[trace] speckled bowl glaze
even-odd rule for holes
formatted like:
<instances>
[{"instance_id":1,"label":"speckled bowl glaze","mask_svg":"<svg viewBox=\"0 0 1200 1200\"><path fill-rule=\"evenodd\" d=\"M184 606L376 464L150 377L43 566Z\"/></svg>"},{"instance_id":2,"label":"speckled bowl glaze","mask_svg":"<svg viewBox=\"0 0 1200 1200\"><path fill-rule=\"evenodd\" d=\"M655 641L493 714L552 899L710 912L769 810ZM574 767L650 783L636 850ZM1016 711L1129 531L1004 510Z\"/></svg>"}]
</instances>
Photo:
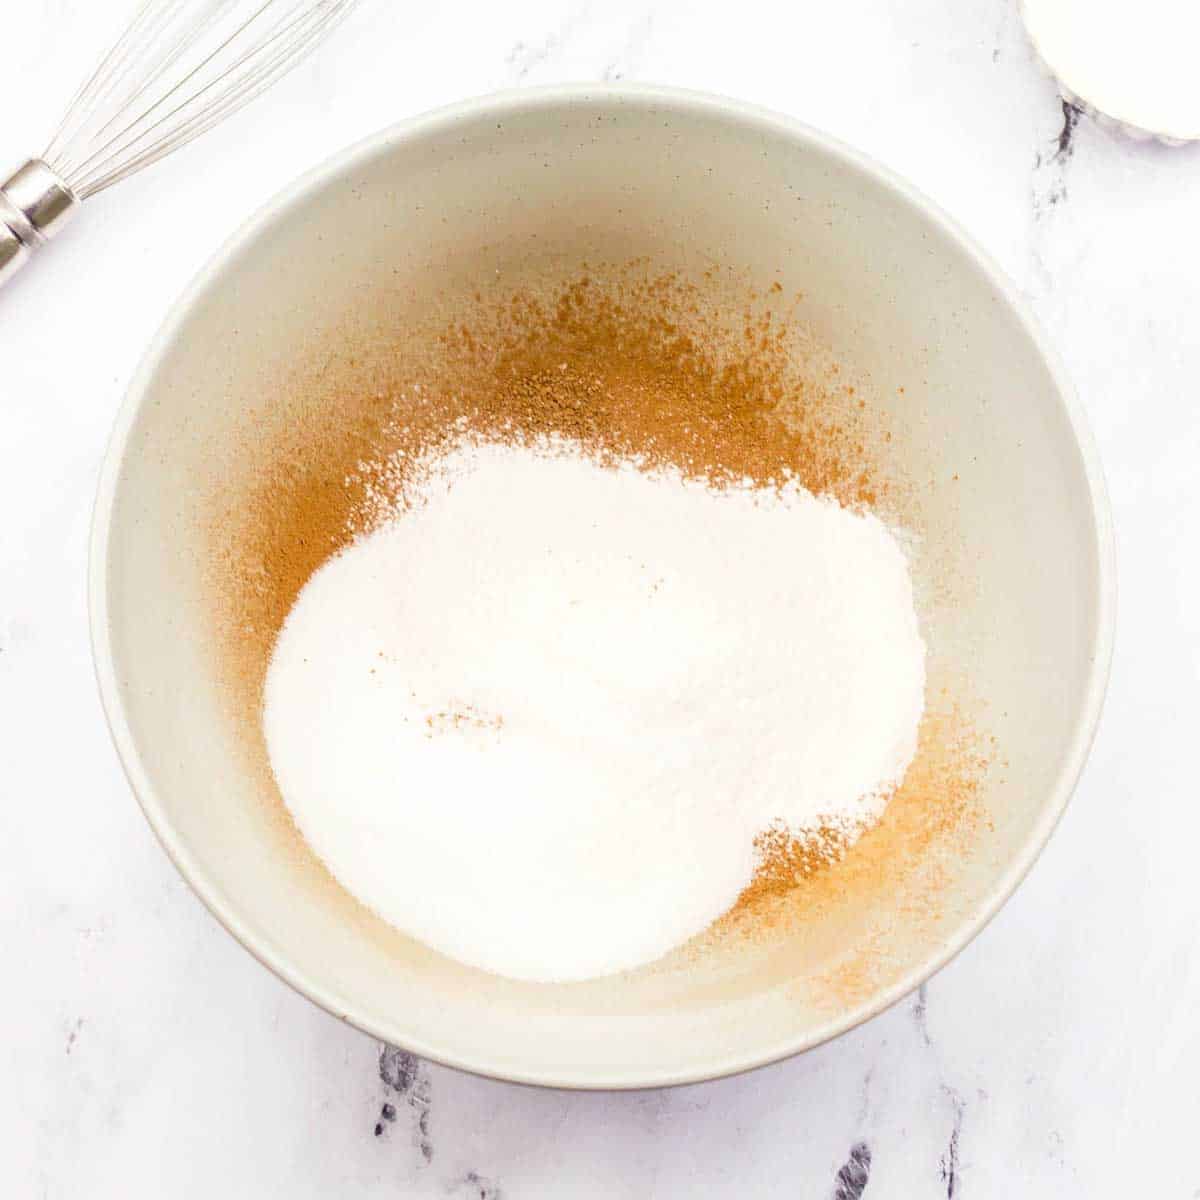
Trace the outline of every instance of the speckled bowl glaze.
<instances>
[{"instance_id":1,"label":"speckled bowl glaze","mask_svg":"<svg viewBox=\"0 0 1200 1200\"><path fill-rule=\"evenodd\" d=\"M810 1048L879 1012L927 979L977 933L1022 879L1060 817L1089 749L1105 689L1113 631L1114 579L1109 512L1095 454L1064 373L1010 283L948 218L897 178L831 139L791 120L721 99L657 88L576 86L486 97L415 119L373 137L295 184L233 238L171 312L128 393L101 477L89 574L92 634L102 699L130 782L165 850L216 917L263 963L319 1005L376 1037L443 1063L509 1080L583 1088L626 1088L696 1081L743 1070ZM262 773L248 770L226 711L205 618L200 499L229 464L222 447L279 399L263 382L265 368L289 360L381 287L407 280L416 294L440 263L492 272L534 256L573 272L584 259L614 245L688 275L718 264L797 297L795 319L837 359L894 428L893 468L912 482L913 570L930 647L931 687L978 701L975 717L993 755L972 799L978 810L970 845L937 869L939 894L919 918L903 887L882 890L870 915L852 924L835 914L772 927L623 976L571 986L518 984L470 970L348 912L267 818Z\"/></svg>"}]
</instances>

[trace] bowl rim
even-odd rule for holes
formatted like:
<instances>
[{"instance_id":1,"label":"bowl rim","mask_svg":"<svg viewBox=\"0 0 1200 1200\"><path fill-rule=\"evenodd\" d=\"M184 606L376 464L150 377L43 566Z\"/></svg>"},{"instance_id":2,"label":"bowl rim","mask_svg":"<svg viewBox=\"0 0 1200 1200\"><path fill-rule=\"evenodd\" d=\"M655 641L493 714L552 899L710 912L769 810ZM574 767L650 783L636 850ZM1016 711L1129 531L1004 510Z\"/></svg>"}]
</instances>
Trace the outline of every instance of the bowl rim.
<instances>
[{"instance_id":1,"label":"bowl rim","mask_svg":"<svg viewBox=\"0 0 1200 1200\"><path fill-rule=\"evenodd\" d=\"M1115 550L1112 517L1097 449L1070 379L1022 296L1000 266L941 208L884 165L794 118L731 98L687 89L624 83L583 83L514 89L477 96L392 124L366 137L300 176L257 210L220 247L177 299L143 355L118 411L99 475L89 543L88 600L92 654L102 705L123 770L147 820L170 860L208 910L252 956L307 999L368 1035L445 1066L508 1082L583 1090L627 1090L702 1082L765 1066L813 1048L860 1025L907 996L953 959L993 918L1032 867L1061 818L1094 741L1108 682L1114 642L1116 599ZM109 542L117 489L132 433L151 382L187 316L210 287L217 285L231 262L282 215L354 167L411 140L450 130L477 117L616 104L665 108L682 115L703 115L816 150L869 178L928 221L974 265L1015 315L1049 371L1059 402L1079 448L1092 511L1097 560L1096 630L1086 691L1057 776L1031 832L980 903L943 940L937 951L914 965L897 981L818 1027L787 1036L749 1052L713 1056L703 1067L638 1069L603 1078L571 1068L516 1070L508 1063L419 1038L356 1013L343 997L300 970L280 949L246 923L193 856L168 819L139 752L122 703L112 642L108 594Z\"/></svg>"}]
</instances>

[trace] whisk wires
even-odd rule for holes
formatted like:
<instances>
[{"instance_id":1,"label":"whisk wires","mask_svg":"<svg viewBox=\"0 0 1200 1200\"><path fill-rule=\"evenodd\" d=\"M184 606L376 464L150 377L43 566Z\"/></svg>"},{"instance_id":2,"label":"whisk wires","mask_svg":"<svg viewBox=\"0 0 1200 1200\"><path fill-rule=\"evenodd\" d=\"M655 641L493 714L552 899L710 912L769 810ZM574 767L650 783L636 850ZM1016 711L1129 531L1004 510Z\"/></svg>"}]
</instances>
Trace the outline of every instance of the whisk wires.
<instances>
[{"instance_id":1,"label":"whisk wires","mask_svg":"<svg viewBox=\"0 0 1200 1200\"><path fill-rule=\"evenodd\" d=\"M78 92L43 158L82 200L128 177L198 136L262 92L319 41L358 0L145 0L126 30Z\"/></svg>"}]
</instances>

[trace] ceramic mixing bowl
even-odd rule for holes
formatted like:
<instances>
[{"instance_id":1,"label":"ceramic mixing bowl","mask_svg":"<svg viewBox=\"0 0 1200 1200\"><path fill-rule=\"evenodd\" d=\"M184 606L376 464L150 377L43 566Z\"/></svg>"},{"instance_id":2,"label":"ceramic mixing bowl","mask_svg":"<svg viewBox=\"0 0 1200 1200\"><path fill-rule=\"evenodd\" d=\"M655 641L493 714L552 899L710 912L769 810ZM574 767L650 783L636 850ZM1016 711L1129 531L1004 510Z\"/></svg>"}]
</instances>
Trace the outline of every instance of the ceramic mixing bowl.
<instances>
[{"instance_id":1,"label":"ceramic mixing bowl","mask_svg":"<svg viewBox=\"0 0 1200 1200\"><path fill-rule=\"evenodd\" d=\"M1021 880L1057 822L1084 762L1100 711L1112 642L1114 582L1109 515L1095 453L1064 373L1010 283L943 213L876 164L797 122L727 101L665 89L564 87L476 100L399 125L352 149L292 187L241 230L175 306L131 387L103 470L92 540L90 616L102 698L128 778L165 850L214 915L263 963L316 1003L378 1038L441 1062L510 1080L578 1087L636 1087L719 1077L806 1049L877 1013L925 980L976 934ZM744 305L747 328L774 302L792 364L874 421L884 509L905 528L929 658L931 723L912 796L841 866L770 889L698 942L639 972L573 985L528 985L470 970L387 928L333 885L289 826L262 759L252 710L231 702L219 628L237 621L212 595L223 544L212 496L254 496L256 466L271 459L270 437L304 427L317 403L335 423L339 392L315 386L332 371L361 391L390 353L386 329L398 337L529 278L569 280L614 263L694 285L697 304Z\"/></svg>"}]
</instances>

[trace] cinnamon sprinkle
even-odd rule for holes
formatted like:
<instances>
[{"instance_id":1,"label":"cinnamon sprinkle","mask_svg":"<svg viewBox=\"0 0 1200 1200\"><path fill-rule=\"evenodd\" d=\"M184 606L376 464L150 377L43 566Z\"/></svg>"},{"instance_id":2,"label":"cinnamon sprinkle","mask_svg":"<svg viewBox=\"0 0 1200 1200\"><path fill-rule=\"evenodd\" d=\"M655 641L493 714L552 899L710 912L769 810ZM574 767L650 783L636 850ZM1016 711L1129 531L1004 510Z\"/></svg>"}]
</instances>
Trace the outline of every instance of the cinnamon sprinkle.
<instances>
[{"instance_id":1,"label":"cinnamon sprinkle","mask_svg":"<svg viewBox=\"0 0 1200 1200\"><path fill-rule=\"evenodd\" d=\"M395 509L421 460L465 435L518 441L551 435L574 440L591 456L669 467L718 487L746 479L767 487L795 478L812 492L888 514L903 505L905 485L887 466L891 432L860 386L806 340L776 284L763 293L745 290L736 306L711 277L695 282L633 264L587 267L565 285L494 288L445 316L365 323L357 315L280 383L281 405L248 424L209 509L210 595L231 710L283 836L303 847L269 775L260 726L261 688L276 635L303 584L325 560ZM691 948L769 936L852 909L864 913L890 890L921 879L930 897L938 890L931 869L966 851L978 818L975 795L987 762L963 713L945 701L926 714L917 758L880 823L852 846L830 829L797 841L769 829L760 840L762 868L733 911ZM430 715L430 734L445 722L484 720L474 713Z\"/></svg>"}]
</instances>

